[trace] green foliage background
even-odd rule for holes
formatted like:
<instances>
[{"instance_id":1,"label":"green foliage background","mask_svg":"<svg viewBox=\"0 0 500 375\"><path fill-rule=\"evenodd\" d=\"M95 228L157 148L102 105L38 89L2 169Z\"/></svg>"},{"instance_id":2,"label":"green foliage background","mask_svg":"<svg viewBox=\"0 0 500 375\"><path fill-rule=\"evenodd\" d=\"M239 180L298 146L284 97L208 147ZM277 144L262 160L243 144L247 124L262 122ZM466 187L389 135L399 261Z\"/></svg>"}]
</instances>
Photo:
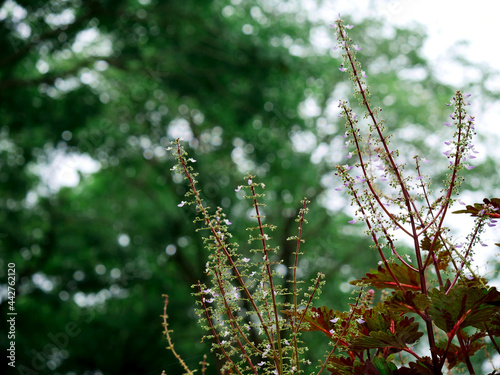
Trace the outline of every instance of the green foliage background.
<instances>
[{"instance_id":1,"label":"green foliage background","mask_svg":"<svg viewBox=\"0 0 500 375\"><path fill-rule=\"evenodd\" d=\"M340 183L331 179L333 166L342 161L342 126L334 112L339 96L348 97L349 87L339 69L340 56L310 45L311 30L329 33L332 47L336 42L327 24L310 22L295 2L265 1L97 0L7 1L1 1L0 71L0 279L5 288L7 263L15 262L17 275L16 374L137 374L182 373L161 335L162 293L170 296L169 316L177 349L194 368L210 346L200 342L201 333L194 316L190 285L203 278L206 255L192 223L193 214L177 206L187 188L169 170L174 163L164 150L172 138L183 135L200 174L199 179L208 203L226 209L236 241L246 244L247 204L233 191L249 169L267 186L267 220L278 226L274 239L288 265L292 252L286 238L294 233L296 212L304 195L313 201L305 233L307 251L301 266L305 280L320 270L327 275L327 285L321 301L341 310L349 301L348 281L362 276L377 260L361 230L346 225L345 198L331 191ZM389 38L379 33L384 24L379 20L365 20L350 33L364 49L358 56L366 68L374 99L383 105L388 127L396 134L409 126L419 131L401 140L401 149L429 151L426 138L448 115L445 105L455 89L439 83L420 51L426 34L422 29L396 29ZM40 173L40 167L55 162L55 171L64 171L66 159L54 159L58 155L85 154L100 164L97 173L80 172L80 182L76 187L50 188L55 176ZM422 80L400 72L417 68L427 72ZM477 170L485 175L495 164L489 157ZM310 156L316 146L328 150L327 156ZM78 48L84 36L96 36L89 45ZM310 113L304 103L314 102L319 110ZM0 307L5 318L8 306L3 295ZM498 183L498 176L489 176L487 188ZM8 348L7 337L0 335L0 346ZM211 357L211 373L215 373L216 361ZM313 359L323 352L311 350ZM473 83L482 89L484 81Z\"/></svg>"}]
</instances>

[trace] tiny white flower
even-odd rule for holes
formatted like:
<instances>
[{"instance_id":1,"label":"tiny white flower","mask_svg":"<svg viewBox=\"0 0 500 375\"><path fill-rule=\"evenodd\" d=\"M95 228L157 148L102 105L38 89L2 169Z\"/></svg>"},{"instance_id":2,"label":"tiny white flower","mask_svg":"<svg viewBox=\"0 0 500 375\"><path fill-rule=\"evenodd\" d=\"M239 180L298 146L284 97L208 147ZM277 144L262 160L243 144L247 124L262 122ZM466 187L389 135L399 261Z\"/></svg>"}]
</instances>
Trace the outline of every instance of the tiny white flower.
<instances>
[{"instance_id":1,"label":"tiny white flower","mask_svg":"<svg viewBox=\"0 0 500 375\"><path fill-rule=\"evenodd\" d=\"M181 201L181 203L176 206L180 207L182 207L188 202L185 201Z\"/></svg>"},{"instance_id":2,"label":"tiny white flower","mask_svg":"<svg viewBox=\"0 0 500 375\"><path fill-rule=\"evenodd\" d=\"M246 264L247 263L251 260L248 258L243 258L243 260Z\"/></svg>"},{"instance_id":3,"label":"tiny white flower","mask_svg":"<svg viewBox=\"0 0 500 375\"><path fill-rule=\"evenodd\" d=\"M249 184L247 185L251 185L252 183L252 179L248 179L247 183Z\"/></svg>"}]
</instances>

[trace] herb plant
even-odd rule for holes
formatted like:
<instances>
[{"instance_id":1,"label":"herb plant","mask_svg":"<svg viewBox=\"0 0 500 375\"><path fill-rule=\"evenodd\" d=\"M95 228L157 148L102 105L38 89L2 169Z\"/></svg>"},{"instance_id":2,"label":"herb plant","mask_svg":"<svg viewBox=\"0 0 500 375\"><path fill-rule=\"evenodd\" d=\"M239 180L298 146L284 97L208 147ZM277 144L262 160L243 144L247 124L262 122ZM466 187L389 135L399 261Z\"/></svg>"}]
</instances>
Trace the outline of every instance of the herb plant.
<instances>
[{"instance_id":1,"label":"herb plant","mask_svg":"<svg viewBox=\"0 0 500 375\"><path fill-rule=\"evenodd\" d=\"M364 109L365 126L347 101L339 101L339 107L346 124L346 157L350 163L336 167L339 184L350 196L357 216L350 223L363 222L380 258L378 267L352 283L358 286L354 302L343 312L314 305L324 283L324 275L318 274L305 288L298 275L298 260L303 251L303 233L309 201L304 197L297 215L297 235L288 239L296 242L291 285L283 285L276 270L276 249L272 244L272 233L275 227L265 221L262 199L265 186L249 173L237 191L244 190L253 210L254 226L248 228L250 249L247 258L232 239L229 219L220 207L212 211L204 202L192 165L195 161L187 155L179 139L173 143L172 151L178 162L173 169L183 174L188 184L187 200L178 205L194 205L209 258L205 268L211 284L198 283L194 286L199 305L198 314L222 366L222 372L228 374L424 374L439 374L460 369L476 374L471 358L480 350L500 353L496 338L500 332L500 293L472 268L471 259L486 225L493 226L500 215L500 200L494 198L456 212L473 214L476 220L464 243L455 242L445 225L445 220L458 196L460 186L476 153L472 140L475 134L475 119L467 111L469 96L457 90L450 102L450 121L443 123L454 132L445 155L449 161L448 173L438 197L431 192L429 177L424 174L426 159L414 155L412 168L399 161L399 150L392 149L380 109L372 106L364 72L355 54L359 48L347 35L348 28L339 17L335 24L339 48L343 51L343 63L339 69L349 74L360 106ZM302 340L303 331L315 331L329 337L330 347L325 349L325 359L319 365L310 363L305 352L309 350ZM167 297L165 301L164 326L170 348L179 359L188 375L193 373L174 350L167 324ZM400 243L403 236L408 238L412 248L412 254L402 254ZM205 358L200 372L205 373Z\"/></svg>"}]
</instances>

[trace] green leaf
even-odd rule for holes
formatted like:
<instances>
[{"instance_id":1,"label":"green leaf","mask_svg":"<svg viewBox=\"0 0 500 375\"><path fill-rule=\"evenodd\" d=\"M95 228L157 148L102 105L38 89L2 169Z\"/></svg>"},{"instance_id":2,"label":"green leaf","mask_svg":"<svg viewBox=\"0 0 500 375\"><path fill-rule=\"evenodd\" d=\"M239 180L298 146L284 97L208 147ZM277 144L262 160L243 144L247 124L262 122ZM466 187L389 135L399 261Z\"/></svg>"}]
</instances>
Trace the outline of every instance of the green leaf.
<instances>
[{"instance_id":1,"label":"green leaf","mask_svg":"<svg viewBox=\"0 0 500 375\"><path fill-rule=\"evenodd\" d=\"M371 270L371 272L366 274L366 277L359 280L352 281L349 283L355 285L359 283L370 285L375 288L381 289L390 288L400 290L400 288L395 280L396 278L399 283L404 289L415 290L420 290L420 286L419 275L405 266L396 263L392 263L388 265L395 279L385 267L379 266L377 270Z\"/></svg>"},{"instance_id":2,"label":"green leaf","mask_svg":"<svg viewBox=\"0 0 500 375\"><path fill-rule=\"evenodd\" d=\"M389 362L384 358L380 356L375 356L377 357L374 357L372 362L375 367L379 372L379 374L384 375L389 375L393 374L397 372L397 368L394 363L390 362Z\"/></svg>"},{"instance_id":3,"label":"green leaf","mask_svg":"<svg viewBox=\"0 0 500 375\"><path fill-rule=\"evenodd\" d=\"M471 287L464 283L459 283L452 288L448 294L435 288L430 291L429 295L431 302L429 313L437 326L448 334L469 326L476 326L483 327L483 323L491 320L500 309L500 307L487 303L496 301L500 299L500 294L494 287L488 288L475 286Z\"/></svg>"},{"instance_id":4,"label":"green leaf","mask_svg":"<svg viewBox=\"0 0 500 375\"><path fill-rule=\"evenodd\" d=\"M437 240L434 246L433 250L436 255L438 267L441 270L446 270L450 261L451 257L451 253L449 249L443 248L441 241ZM430 251L432 243L430 237L426 236L420 241L420 248L425 251Z\"/></svg>"},{"instance_id":5,"label":"green leaf","mask_svg":"<svg viewBox=\"0 0 500 375\"><path fill-rule=\"evenodd\" d=\"M426 236L420 241L420 246L422 250L429 251L432 243L430 237ZM434 247L434 251L438 251L442 246L441 241L437 240Z\"/></svg>"},{"instance_id":6,"label":"green leaf","mask_svg":"<svg viewBox=\"0 0 500 375\"><path fill-rule=\"evenodd\" d=\"M364 323L360 323L359 335L353 342L352 349L359 350L375 348L384 349L393 349L388 352L393 352L407 348L408 344L412 344L418 340L424 333L418 331L419 323L414 321L413 317L402 316L386 309L386 305L378 304L375 308L366 310L363 316Z\"/></svg>"},{"instance_id":7,"label":"green leaf","mask_svg":"<svg viewBox=\"0 0 500 375\"><path fill-rule=\"evenodd\" d=\"M395 312L406 313L408 312L417 313L417 314L424 310L429 306L430 302L429 297L419 292L409 291L402 292L401 290L393 291L391 298L384 302L388 309Z\"/></svg>"}]
</instances>

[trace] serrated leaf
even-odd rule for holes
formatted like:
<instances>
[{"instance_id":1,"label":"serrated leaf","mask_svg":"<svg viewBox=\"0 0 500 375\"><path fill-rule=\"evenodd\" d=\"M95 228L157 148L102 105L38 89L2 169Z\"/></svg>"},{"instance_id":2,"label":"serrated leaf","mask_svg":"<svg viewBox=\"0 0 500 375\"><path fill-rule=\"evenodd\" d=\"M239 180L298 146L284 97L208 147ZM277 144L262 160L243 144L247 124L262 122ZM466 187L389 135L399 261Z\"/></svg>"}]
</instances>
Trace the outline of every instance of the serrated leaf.
<instances>
[{"instance_id":1,"label":"serrated leaf","mask_svg":"<svg viewBox=\"0 0 500 375\"><path fill-rule=\"evenodd\" d=\"M391 375L397 373L397 368L394 363L388 361L384 358L380 356L375 356L377 357L374 357L372 362L374 366L379 372L379 374L384 375Z\"/></svg>"},{"instance_id":2,"label":"serrated leaf","mask_svg":"<svg viewBox=\"0 0 500 375\"><path fill-rule=\"evenodd\" d=\"M355 285L361 282L362 283L370 285L375 288L380 289L390 288L400 290L399 286L390 273L384 266L380 265L377 270L371 270L371 272L366 274L366 277L358 280L351 281L350 284ZM396 263L391 263L389 266L390 270L403 288L410 290L420 290L419 274L404 266Z\"/></svg>"},{"instance_id":3,"label":"serrated leaf","mask_svg":"<svg viewBox=\"0 0 500 375\"><path fill-rule=\"evenodd\" d=\"M420 242L420 247L422 250L429 251L432 243L432 241L429 236L425 236ZM438 240L437 240L434 246L434 251L435 251L439 250L442 246L441 242Z\"/></svg>"},{"instance_id":4,"label":"serrated leaf","mask_svg":"<svg viewBox=\"0 0 500 375\"><path fill-rule=\"evenodd\" d=\"M413 317L402 316L391 311L385 309L386 305L378 304L375 308L366 310L363 315L364 323L360 324L359 331L359 335L353 342L352 349L357 350L361 350L374 348L385 349L390 349L389 352L395 352L406 348L408 344L412 344L424 334L418 331L419 323L414 321Z\"/></svg>"},{"instance_id":5,"label":"serrated leaf","mask_svg":"<svg viewBox=\"0 0 500 375\"><path fill-rule=\"evenodd\" d=\"M451 259L451 252L447 249L443 247L441 241L437 240L434 246L433 250L436 255L437 261L437 265L440 270L446 270ZM426 251L430 251L431 245L432 245L432 241L429 236L425 236L420 242L420 249Z\"/></svg>"},{"instance_id":6,"label":"serrated leaf","mask_svg":"<svg viewBox=\"0 0 500 375\"><path fill-rule=\"evenodd\" d=\"M480 325L491 320L496 312L500 311L500 307L488 304L488 302L496 301L500 299L500 293L493 287L489 288L471 287L463 283L459 283L452 288L448 294L435 288L430 291L431 304L429 309L429 313L437 327L443 330L448 334L452 333L469 326L475 326Z\"/></svg>"},{"instance_id":7,"label":"serrated leaf","mask_svg":"<svg viewBox=\"0 0 500 375\"><path fill-rule=\"evenodd\" d=\"M302 321L309 324L305 325L304 324L300 327L300 331L321 331L330 337L333 335L329 331L334 328L335 324L332 320L336 318L336 316L344 315L336 311L335 313L333 309L328 309L328 307L324 306L319 308L313 307L307 312ZM281 312L291 317L295 315L294 311L286 310L282 310ZM305 312L302 310L298 310L296 318L300 319Z\"/></svg>"},{"instance_id":8,"label":"serrated leaf","mask_svg":"<svg viewBox=\"0 0 500 375\"><path fill-rule=\"evenodd\" d=\"M430 301L429 297L419 292L411 291L407 291L403 292L400 290L396 290L398 291L392 292L391 298L384 302L388 309L395 312L404 313L410 312L419 314L418 313L426 309L429 305Z\"/></svg>"}]
</instances>

